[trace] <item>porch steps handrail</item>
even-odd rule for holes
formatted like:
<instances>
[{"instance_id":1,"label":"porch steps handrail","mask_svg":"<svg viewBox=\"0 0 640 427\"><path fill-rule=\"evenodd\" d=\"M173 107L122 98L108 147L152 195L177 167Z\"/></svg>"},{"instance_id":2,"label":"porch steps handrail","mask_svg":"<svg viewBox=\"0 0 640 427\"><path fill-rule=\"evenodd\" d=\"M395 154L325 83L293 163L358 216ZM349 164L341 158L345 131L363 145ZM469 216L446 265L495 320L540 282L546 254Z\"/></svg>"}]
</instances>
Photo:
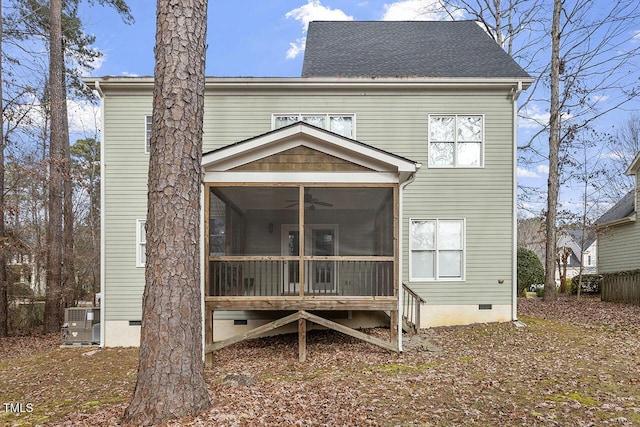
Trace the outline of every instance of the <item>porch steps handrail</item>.
<instances>
[{"instance_id":1,"label":"porch steps handrail","mask_svg":"<svg viewBox=\"0 0 640 427\"><path fill-rule=\"evenodd\" d=\"M426 300L420 296L404 282L402 283L403 289L403 302L404 308L402 317L403 327L404 331L416 334L420 331L421 306L426 304Z\"/></svg>"}]
</instances>

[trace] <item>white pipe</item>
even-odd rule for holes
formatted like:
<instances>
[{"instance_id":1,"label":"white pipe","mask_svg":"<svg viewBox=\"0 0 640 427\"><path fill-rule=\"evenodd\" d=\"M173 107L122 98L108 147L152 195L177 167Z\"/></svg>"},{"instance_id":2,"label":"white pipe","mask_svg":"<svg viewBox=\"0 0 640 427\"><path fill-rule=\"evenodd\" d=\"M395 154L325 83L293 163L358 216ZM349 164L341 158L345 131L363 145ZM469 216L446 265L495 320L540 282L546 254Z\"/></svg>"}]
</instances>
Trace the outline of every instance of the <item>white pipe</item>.
<instances>
[{"instance_id":1,"label":"white pipe","mask_svg":"<svg viewBox=\"0 0 640 427\"><path fill-rule=\"evenodd\" d=\"M513 101L512 110L513 117L512 121L513 131L513 144L512 199L513 200L512 207L512 294L512 321L517 321L517 296L518 292L517 283L517 200L517 102L523 86L521 81L519 81L516 89L513 93L512 99Z\"/></svg>"},{"instance_id":2,"label":"white pipe","mask_svg":"<svg viewBox=\"0 0 640 427\"><path fill-rule=\"evenodd\" d=\"M403 258L404 254L403 247L403 229L402 225L404 220L403 217L403 192L405 188L415 180L416 173L413 173L407 180L399 186L399 190L398 201L399 205L398 224L398 302L398 349L401 353L403 351L402 342L403 332L402 327L403 305L403 288L402 284L403 274ZM416 170L420 168L420 164L416 164Z\"/></svg>"},{"instance_id":3,"label":"white pipe","mask_svg":"<svg viewBox=\"0 0 640 427\"><path fill-rule=\"evenodd\" d=\"M205 223L205 214L206 208L205 203L206 199L205 192L207 188L201 179L200 206L200 253L200 273L201 271L200 283L201 323L202 357L204 362L206 356L205 352L206 340L206 316L212 313L207 313L205 300L205 272L208 267L207 263L204 258L208 259L208 253L205 253L205 232L206 228Z\"/></svg>"}]
</instances>

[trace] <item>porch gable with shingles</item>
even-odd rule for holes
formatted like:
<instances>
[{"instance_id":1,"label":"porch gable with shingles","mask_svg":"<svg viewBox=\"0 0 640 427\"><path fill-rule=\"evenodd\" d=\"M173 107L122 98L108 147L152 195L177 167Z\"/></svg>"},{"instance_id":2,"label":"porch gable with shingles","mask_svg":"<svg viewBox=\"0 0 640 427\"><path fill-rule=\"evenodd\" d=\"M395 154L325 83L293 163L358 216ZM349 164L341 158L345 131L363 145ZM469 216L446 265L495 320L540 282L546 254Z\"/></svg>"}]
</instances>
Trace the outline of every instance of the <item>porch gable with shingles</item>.
<instances>
[{"instance_id":1,"label":"porch gable with shingles","mask_svg":"<svg viewBox=\"0 0 640 427\"><path fill-rule=\"evenodd\" d=\"M311 172L315 171L322 172L358 172L373 171L371 169L331 155L303 145L300 145L246 164L231 169L231 171L280 171L278 172L292 171Z\"/></svg>"},{"instance_id":2,"label":"porch gable with shingles","mask_svg":"<svg viewBox=\"0 0 640 427\"><path fill-rule=\"evenodd\" d=\"M294 124L239 142L203 154L203 167L206 172L353 172L369 173L382 172L397 174L400 182L404 181L421 167L419 163L369 145L302 122Z\"/></svg>"}]
</instances>

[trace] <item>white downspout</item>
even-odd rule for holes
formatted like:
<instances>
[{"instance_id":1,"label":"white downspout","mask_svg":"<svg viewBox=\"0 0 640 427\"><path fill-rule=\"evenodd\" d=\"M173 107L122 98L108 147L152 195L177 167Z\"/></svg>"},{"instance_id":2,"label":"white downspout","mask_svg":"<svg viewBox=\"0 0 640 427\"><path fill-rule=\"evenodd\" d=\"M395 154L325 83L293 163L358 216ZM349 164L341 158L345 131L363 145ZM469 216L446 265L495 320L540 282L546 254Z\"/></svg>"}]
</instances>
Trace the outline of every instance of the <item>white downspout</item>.
<instances>
[{"instance_id":1,"label":"white downspout","mask_svg":"<svg viewBox=\"0 0 640 427\"><path fill-rule=\"evenodd\" d=\"M415 180L415 171L409 178L409 179L400 185L398 199L399 206L398 221L398 299L398 348L399 352L403 352L402 342L403 332L402 327L403 305L403 288L402 284L403 274L403 254L404 256L403 247L403 192L405 188ZM416 166L416 170L420 168L421 164L417 163Z\"/></svg>"},{"instance_id":2,"label":"white downspout","mask_svg":"<svg viewBox=\"0 0 640 427\"><path fill-rule=\"evenodd\" d=\"M201 208L200 211L200 261L201 281L200 286L201 290L200 294L201 312L201 329L202 355L203 361L205 360L206 332L206 317L207 313L205 299L205 282L206 268L208 268L207 262L205 262L205 258L208 259L208 255L205 251L205 215L206 207L204 204L206 199L205 192L206 188L204 181L204 172L202 172L201 182L200 203Z\"/></svg>"},{"instance_id":3,"label":"white downspout","mask_svg":"<svg viewBox=\"0 0 640 427\"><path fill-rule=\"evenodd\" d=\"M513 119L513 157L512 186L513 190L512 198L513 202L512 225L513 230L512 243L512 321L517 321L517 295L518 291L517 286L517 202L516 204L517 198L517 103L519 96L522 91L522 83L520 80L517 85L517 89L513 93L512 97L513 103L512 109Z\"/></svg>"},{"instance_id":4,"label":"white downspout","mask_svg":"<svg viewBox=\"0 0 640 427\"><path fill-rule=\"evenodd\" d=\"M105 306L104 302L106 297L105 290L105 278L106 274L105 257L105 149L104 151L105 143L104 125L105 121L104 100L104 94L100 86L100 82L96 80L94 86L100 97L101 101L100 115L101 121L100 162L100 194L101 198L100 203L100 276L100 347L104 348L105 344Z\"/></svg>"}]
</instances>

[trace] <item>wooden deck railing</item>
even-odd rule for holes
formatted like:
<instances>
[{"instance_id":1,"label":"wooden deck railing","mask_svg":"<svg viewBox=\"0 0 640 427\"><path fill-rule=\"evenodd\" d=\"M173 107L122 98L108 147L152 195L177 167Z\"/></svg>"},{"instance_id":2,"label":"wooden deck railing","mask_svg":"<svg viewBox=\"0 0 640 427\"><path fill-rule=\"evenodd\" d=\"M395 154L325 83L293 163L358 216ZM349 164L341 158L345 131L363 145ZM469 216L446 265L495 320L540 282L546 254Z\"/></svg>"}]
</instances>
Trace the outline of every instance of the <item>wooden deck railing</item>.
<instances>
[{"instance_id":1,"label":"wooden deck railing","mask_svg":"<svg viewBox=\"0 0 640 427\"><path fill-rule=\"evenodd\" d=\"M253 297L298 296L310 295L315 296L394 296L394 274L393 257L304 257L301 270L300 258L290 256L254 257L234 257L226 256L209 259L208 284L208 295L214 297L241 296Z\"/></svg>"},{"instance_id":2,"label":"wooden deck railing","mask_svg":"<svg viewBox=\"0 0 640 427\"><path fill-rule=\"evenodd\" d=\"M404 283L403 285L403 327L410 332L415 333L419 332L420 328L421 306L427 302Z\"/></svg>"}]
</instances>

